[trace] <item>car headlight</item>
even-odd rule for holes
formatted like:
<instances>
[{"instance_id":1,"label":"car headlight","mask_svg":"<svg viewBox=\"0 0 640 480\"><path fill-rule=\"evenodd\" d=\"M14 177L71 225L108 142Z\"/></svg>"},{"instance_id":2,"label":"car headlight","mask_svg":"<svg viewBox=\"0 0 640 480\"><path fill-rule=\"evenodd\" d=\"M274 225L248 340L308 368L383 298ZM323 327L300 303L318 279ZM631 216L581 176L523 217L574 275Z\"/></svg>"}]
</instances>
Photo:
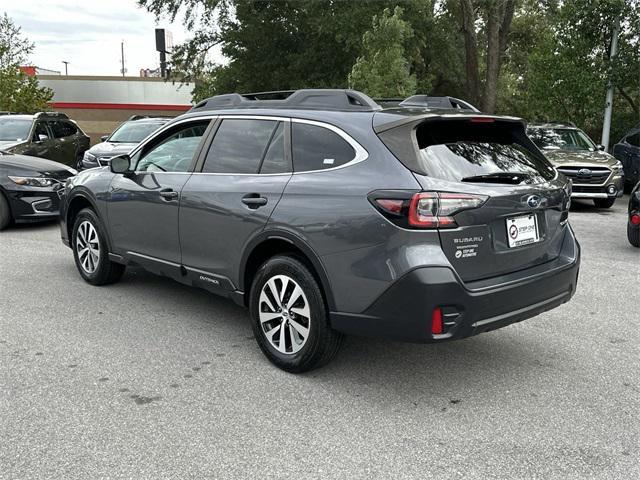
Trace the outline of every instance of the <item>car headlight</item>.
<instances>
[{"instance_id":1,"label":"car headlight","mask_svg":"<svg viewBox=\"0 0 640 480\"><path fill-rule=\"evenodd\" d=\"M622 171L623 170L623 166L621 162L619 161L617 161L615 165L612 168L612 170L616 173L618 173Z\"/></svg>"},{"instance_id":2,"label":"car headlight","mask_svg":"<svg viewBox=\"0 0 640 480\"><path fill-rule=\"evenodd\" d=\"M12 176L8 176L8 178L18 185L24 186L43 187L43 188L50 187L60 183L56 180L51 178L43 177L26 177Z\"/></svg>"},{"instance_id":3,"label":"car headlight","mask_svg":"<svg viewBox=\"0 0 640 480\"><path fill-rule=\"evenodd\" d=\"M96 161L96 156L90 153L88 152L90 151L85 151L83 158L85 160L91 161L92 162Z\"/></svg>"}]
</instances>

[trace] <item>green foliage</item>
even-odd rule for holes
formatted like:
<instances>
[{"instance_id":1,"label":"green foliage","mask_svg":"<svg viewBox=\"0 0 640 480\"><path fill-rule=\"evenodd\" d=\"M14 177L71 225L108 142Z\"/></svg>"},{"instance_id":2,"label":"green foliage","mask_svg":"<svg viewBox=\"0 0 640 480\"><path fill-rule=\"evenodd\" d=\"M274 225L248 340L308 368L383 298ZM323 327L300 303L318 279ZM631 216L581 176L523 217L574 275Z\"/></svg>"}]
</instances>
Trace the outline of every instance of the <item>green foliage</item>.
<instances>
[{"instance_id":1,"label":"green foliage","mask_svg":"<svg viewBox=\"0 0 640 480\"><path fill-rule=\"evenodd\" d=\"M398 6L392 12L386 8L381 15L373 17L372 29L364 33L362 41L362 56L358 57L348 77L349 84L352 88L361 90L373 97L408 97L416 92L416 77L409 72L409 63L405 57L405 51L404 44L413 37L413 30L406 21L402 20L402 9Z\"/></svg>"},{"instance_id":2,"label":"green foliage","mask_svg":"<svg viewBox=\"0 0 640 480\"><path fill-rule=\"evenodd\" d=\"M472 99L466 83L465 38L461 30L462 0L377 0L357 1L335 0L137 0L140 4L158 16L183 19L192 34L191 40L177 47L172 58L173 73L177 80L195 81L195 100L222 93L322 87L343 88L350 84L373 95L403 95L414 92ZM601 129L606 89L610 77L615 87L612 137L614 141L640 120L640 0L517 0L513 17L505 36L497 86L497 113L513 114L532 120L573 120L598 140ZM489 15L494 7L506 4L496 0L469 0L465 3L473 8L480 88L486 88L488 56ZM622 28L618 55L612 64L608 57L615 15L620 15ZM210 52L215 47L221 48L226 60L223 64L212 63ZM401 6L402 17L394 8Z\"/></svg>"},{"instance_id":3,"label":"green foliage","mask_svg":"<svg viewBox=\"0 0 640 480\"><path fill-rule=\"evenodd\" d=\"M20 64L24 62L33 49L33 44L21 36L20 30L5 13L0 19L0 110L16 112L32 113L48 109L48 103L54 95L50 89L39 87L37 80L22 73L19 69Z\"/></svg>"},{"instance_id":4,"label":"green foliage","mask_svg":"<svg viewBox=\"0 0 640 480\"><path fill-rule=\"evenodd\" d=\"M602 126L606 92L610 76L615 87L611 142L616 142L630 127L640 121L640 22L639 3L618 0L572 0L550 10L540 9L520 18L520 26L514 28L523 36L513 43L510 50L517 51L518 58L512 57L505 73L509 90L503 91L501 110L520 115L531 120L571 120L586 130L595 140L599 141ZM620 16L621 32L619 39L619 51L613 62L608 61L613 26L616 16Z\"/></svg>"}]
</instances>

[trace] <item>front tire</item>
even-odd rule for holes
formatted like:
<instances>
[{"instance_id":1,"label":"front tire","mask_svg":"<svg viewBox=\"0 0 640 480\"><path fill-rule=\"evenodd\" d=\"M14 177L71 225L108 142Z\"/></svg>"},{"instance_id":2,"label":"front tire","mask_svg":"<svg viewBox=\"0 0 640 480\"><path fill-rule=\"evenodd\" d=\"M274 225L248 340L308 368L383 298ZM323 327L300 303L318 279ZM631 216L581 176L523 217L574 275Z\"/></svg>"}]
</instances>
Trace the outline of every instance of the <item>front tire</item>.
<instances>
[{"instance_id":1,"label":"front tire","mask_svg":"<svg viewBox=\"0 0 640 480\"><path fill-rule=\"evenodd\" d=\"M0 230L3 230L10 225L12 221L12 217L10 208L7 200L2 192L0 190Z\"/></svg>"},{"instance_id":2,"label":"front tire","mask_svg":"<svg viewBox=\"0 0 640 480\"><path fill-rule=\"evenodd\" d=\"M594 199L594 205L598 208L609 208L613 206L616 200L615 196L614 198L600 199Z\"/></svg>"},{"instance_id":3,"label":"front tire","mask_svg":"<svg viewBox=\"0 0 640 480\"><path fill-rule=\"evenodd\" d=\"M121 278L125 270L125 266L112 262L109 258L107 244L101 223L93 210L88 207L79 212L75 220L72 235L72 248L77 269L84 280L93 285L104 285L116 282Z\"/></svg>"},{"instance_id":4,"label":"front tire","mask_svg":"<svg viewBox=\"0 0 640 480\"><path fill-rule=\"evenodd\" d=\"M634 226L629 223L627 225L627 233L628 239L631 245L635 247L640 247L640 226Z\"/></svg>"},{"instance_id":5,"label":"front tire","mask_svg":"<svg viewBox=\"0 0 640 480\"><path fill-rule=\"evenodd\" d=\"M250 312L254 334L259 346L267 358L280 369L293 373L300 373L317 368L329 362L336 355L342 340L342 335L331 329L322 291L313 275L305 265L292 256L277 256L270 259L259 268L253 281L250 294Z\"/></svg>"}]
</instances>

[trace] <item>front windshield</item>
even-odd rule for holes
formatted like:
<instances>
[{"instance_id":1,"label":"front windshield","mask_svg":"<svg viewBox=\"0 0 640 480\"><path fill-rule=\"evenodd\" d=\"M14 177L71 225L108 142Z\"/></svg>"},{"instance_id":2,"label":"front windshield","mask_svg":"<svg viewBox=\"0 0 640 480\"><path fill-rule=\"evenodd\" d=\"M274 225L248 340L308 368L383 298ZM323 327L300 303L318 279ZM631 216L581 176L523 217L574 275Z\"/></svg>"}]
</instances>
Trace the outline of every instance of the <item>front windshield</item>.
<instances>
[{"instance_id":1,"label":"front windshield","mask_svg":"<svg viewBox=\"0 0 640 480\"><path fill-rule=\"evenodd\" d=\"M28 119L24 119L5 117L0 119L0 141L22 141L27 140L31 129L32 121Z\"/></svg>"},{"instance_id":2,"label":"front windshield","mask_svg":"<svg viewBox=\"0 0 640 480\"><path fill-rule=\"evenodd\" d=\"M115 143L138 143L161 126L164 123L158 122L140 122L132 121L124 124L120 127L109 137L108 141Z\"/></svg>"},{"instance_id":3,"label":"front windshield","mask_svg":"<svg viewBox=\"0 0 640 480\"><path fill-rule=\"evenodd\" d=\"M585 150L594 151L595 147L592 141L581 131L577 129L565 128L531 128L527 132L532 141L541 149L546 150L570 150L574 151Z\"/></svg>"}]
</instances>

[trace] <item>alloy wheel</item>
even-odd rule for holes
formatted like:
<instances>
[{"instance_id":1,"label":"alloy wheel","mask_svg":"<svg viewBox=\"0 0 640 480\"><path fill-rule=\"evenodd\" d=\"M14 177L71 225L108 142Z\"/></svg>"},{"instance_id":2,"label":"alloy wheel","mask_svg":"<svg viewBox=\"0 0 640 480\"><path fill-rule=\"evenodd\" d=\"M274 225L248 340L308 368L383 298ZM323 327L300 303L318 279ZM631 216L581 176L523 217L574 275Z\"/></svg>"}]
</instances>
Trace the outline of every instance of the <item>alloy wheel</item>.
<instances>
[{"instance_id":1,"label":"alloy wheel","mask_svg":"<svg viewBox=\"0 0 640 480\"><path fill-rule=\"evenodd\" d=\"M92 223L88 221L84 221L78 226L76 237L76 247L78 258L82 268L86 273L91 274L95 272L98 266L100 255L100 244L98 235L96 230Z\"/></svg>"},{"instance_id":2,"label":"alloy wheel","mask_svg":"<svg viewBox=\"0 0 640 480\"><path fill-rule=\"evenodd\" d=\"M281 353L291 355L297 353L306 343L309 336L311 321L311 314L308 299L299 284L291 278L285 275L277 275L270 278L263 286L260 294L258 308L260 323L264 334L271 346Z\"/></svg>"}]
</instances>

